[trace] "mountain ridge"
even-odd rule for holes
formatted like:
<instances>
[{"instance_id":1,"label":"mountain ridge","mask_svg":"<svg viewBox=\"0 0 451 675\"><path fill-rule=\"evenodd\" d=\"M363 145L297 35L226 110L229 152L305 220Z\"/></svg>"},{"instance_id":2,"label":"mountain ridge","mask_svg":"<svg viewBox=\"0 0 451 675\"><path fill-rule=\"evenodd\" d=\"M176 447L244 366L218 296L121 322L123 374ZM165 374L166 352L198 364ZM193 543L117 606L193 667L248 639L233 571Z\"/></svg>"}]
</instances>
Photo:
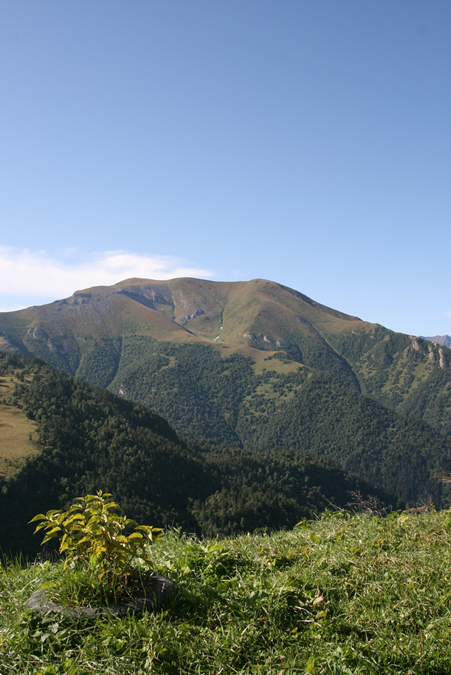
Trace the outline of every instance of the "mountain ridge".
<instances>
[{"instance_id":1,"label":"mountain ridge","mask_svg":"<svg viewBox=\"0 0 451 675\"><path fill-rule=\"evenodd\" d=\"M439 335L432 337L424 337L423 339L434 343L441 344L447 348L451 348L451 336L447 335L437 336Z\"/></svg>"},{"instance_id":2,"label":"mountain ridge","mask_svg":"<svg viewBox=\"0 0 451 675\"><path fill-rule=\"evenodd\" d=\"M115 285L82 289L64 300L12 313L0 314L0 334L6 351L41 358L53 366L144 405L166 418L180 435L237 447L272 448L276 447L301 448L307 445L333 460L334 451L344 469L365 472L363 437L374 457L380 457L410 442L396 431L397 442L390 441L392 425L400 429L401 419L388 417L384 410L425 423L444 436L451 436L451 350L419 338L398 333L320 304L296 290L261 278L245 282L217 282L187 277L164 281L126 279ZM359 409L366 412L360 423L370 429L372 415L379 419L380 431L372 436L359 431ZM416 449L427 437L411 427ZM358 396L370 397L380 408L369 407ZM321 419L324 409L331 424L323 425ZM349 419L351 434L342 426ZM340 437L334 436L334 428L341 429ZM351 450L358 458L350 462Z\"/></svg>"},{"instance_id":3,"label":"mountain ridge","mask_svg":"<svg viewBox=\"0 0 451 675\"><path fill-rule=\"evenodd\" d=\"M364 342L360 349L360 357L377 343L389 342L401 334L320 304L298 291L271 281L256 279L246 282L215 282L190 278L167 280L125 279L112 286L97 286L77 291L70 297L46 305L0 314L0 348L24 355L36 355L48 360L52 351L61 357L54 365L76 372L77 366L63 358L67 351L79 351L79 362L86 352L81 344L70 344L71 333L81 340L89 336L98 341L104 338L121 337L129 333L151 336L160 341L183 342L205 342L230 348L259 360L257 350L284 351L302 365L319 367L318 358L311 359L300 344L306 342L311 348L310 337L317 345L317 356L325 360L324 367L328 366L331 359L342 364L349 380L349 367L351 352L349 342ZM428 349L426 356L431 362L434 357L444 367L449 365L449 353L441 353L434 347ZM421 338L403 336L403 346L422 352ZM357 379L363 392L367 390L362 367L350 379ZM351 368L356 371L356 360L354 355Z\"/></svg>"}]
</instances>

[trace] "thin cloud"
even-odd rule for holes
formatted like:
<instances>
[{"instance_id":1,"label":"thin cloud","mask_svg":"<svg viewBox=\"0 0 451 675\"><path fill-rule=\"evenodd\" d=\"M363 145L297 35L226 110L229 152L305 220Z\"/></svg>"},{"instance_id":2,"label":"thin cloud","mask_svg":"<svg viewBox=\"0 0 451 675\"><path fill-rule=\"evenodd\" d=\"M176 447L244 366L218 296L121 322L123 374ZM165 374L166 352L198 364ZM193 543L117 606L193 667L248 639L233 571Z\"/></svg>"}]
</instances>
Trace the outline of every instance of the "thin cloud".
<instances>
[{"instance_id":1,"label":"thin cloud","mask_svg":"<svg viewBox=\"0 0 451 675\"><path fill-rule=\"evenodd\" d=\"M69 296L77 290L100 285L111 285L125 279L134 277L161 280L179 277L211 278L215 275L211 270L201 269L187 266L184 261L176 257L144 255L125 251L108 251L92 255L74 263L66 251L59 260L43 251L20 250L0 246L0 295L7 296L29 295L59 298Z\"/></svg>"}]
</instances>

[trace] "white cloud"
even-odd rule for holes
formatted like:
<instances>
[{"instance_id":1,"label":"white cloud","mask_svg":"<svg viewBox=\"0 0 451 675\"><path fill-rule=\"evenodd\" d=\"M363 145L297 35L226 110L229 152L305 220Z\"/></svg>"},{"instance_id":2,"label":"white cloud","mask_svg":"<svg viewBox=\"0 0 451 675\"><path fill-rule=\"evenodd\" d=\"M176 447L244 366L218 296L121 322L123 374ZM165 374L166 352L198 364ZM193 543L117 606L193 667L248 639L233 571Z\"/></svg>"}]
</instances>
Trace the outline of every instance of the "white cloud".
<instances>
[{"instance_id":1,"label":"white cloud","mask_svg":"<svg viewBox=\"0 0 451 675\"><path fill-rule=\"evenodd\" d=\"M108 251L91 255L81 260L73 261L71 252L65 251L58 259L49 255L44 251L19 250L0 246L0 294L4 296L29 296L58 299L69 296L77 290L100 285L111 285L128 278L136 277L159 280L181 277L211 278L215 274L210 270L194 268L185 265L183 261L175 257L165 256L154 256L123 251Z\"/></svg>"},{"instance_id":2,"label":"white cloud","mask_svg":"<svg viewBox=\"0 0 451 675\"><path fill-rule=\"evenodd\" d=\"M11 306L0 306L0 313L5 312L9 312L21 310L26 308L26 305L21 304L19 305L15 303L12 303Z\"/></svg>"}]
</instances>

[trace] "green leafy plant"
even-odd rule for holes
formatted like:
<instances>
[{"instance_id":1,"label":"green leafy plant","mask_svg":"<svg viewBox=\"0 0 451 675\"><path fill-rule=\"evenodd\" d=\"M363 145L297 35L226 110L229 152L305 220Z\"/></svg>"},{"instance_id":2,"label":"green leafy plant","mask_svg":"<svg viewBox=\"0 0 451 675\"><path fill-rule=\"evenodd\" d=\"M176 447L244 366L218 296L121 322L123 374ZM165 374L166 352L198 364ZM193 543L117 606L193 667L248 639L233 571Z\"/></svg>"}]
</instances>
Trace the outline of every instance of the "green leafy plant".
<instances>
[{"instance_id":1,"label":"green leafy plant","mask_svg":"<svg viewBox=\"0 0 451 675\"><path fill-rule=\"evenodd\" d=\"M113 590L120 593L126 592L139 575L140 569L149 569L152 561L149 551L150 544L159 537L161 529L145 525L139 525L122 514L121 509L117 503L110 500L112 494L99 492L95 495L90 494L76 499L74 504L66 511L51 510L45 514L38 514L29 522L39 522L34 532L46 531L42 544L56 538L60 539L59 552L66 556L64 568L70 566L71 570L87 570L95 576L106 596Z\"/></svg>"}]
</instances>

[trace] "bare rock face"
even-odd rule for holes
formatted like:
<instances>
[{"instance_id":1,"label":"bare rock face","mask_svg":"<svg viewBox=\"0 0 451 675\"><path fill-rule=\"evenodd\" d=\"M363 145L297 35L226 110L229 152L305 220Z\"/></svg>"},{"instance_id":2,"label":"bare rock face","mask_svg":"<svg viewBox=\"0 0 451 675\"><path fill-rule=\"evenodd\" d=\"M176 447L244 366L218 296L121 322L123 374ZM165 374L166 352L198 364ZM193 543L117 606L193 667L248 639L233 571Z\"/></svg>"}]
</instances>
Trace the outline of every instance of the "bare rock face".
<instances>
[{"instance_id":1,"label":"bare rock face","mask_svg":"<svg viewBox=\"0 0 451 675\"><path fill-rule=\"evenodd\" d=\"M68 303L74 305L84 305L88 304L91 298L91 294L89 293L77 292L67 300Z\"/></svg>"},{"instance_id":2,"label":"bare rock face","mask_svg":"<svg viewBox=\"0 0 451 675\"><path fill-rule=\"evenodd\" d=\"M411 344L412 348L416 351L420 351L420 346L417 339L412 339L412 343Z\"/></svg>"},{"instance_id":3,"label":"bare rock face","mask_svg":"<svg viewBox=\"0 0 451 675\"><path fill-rule=\"evenodd\" d=\"M265 334L256 335L250 332L247 332L243 334L244 339L245 338L253 341L258 340L262 340L267 344L274 345L280 348L285 349L291 347L291 343L282 339L278 339L276 340Z\"/></svg>"},{"instance_id":4,"label":"bare rock face","mask_svg":"<svg viewBox=\"0 0 451 675\"><path fill-rule=\"evenodd\" d=\"M179 318L179 322L183 324L187 323L187 322L192 320L205 313L202 309L198 308L197 310L190 314L183 315Z\"/></svg>"},{"instance_id":5,"label":"bare rock face","mask_svg":"<svg viewBox=\"0 0 451 675\"><path fill-rule=\"evenodd\" d=\"M46 333L41 328L37 327L33 330L32 331L32 335L35 340L43 340L47 338L48 337Z\"/></svg>"}]
</instances>

